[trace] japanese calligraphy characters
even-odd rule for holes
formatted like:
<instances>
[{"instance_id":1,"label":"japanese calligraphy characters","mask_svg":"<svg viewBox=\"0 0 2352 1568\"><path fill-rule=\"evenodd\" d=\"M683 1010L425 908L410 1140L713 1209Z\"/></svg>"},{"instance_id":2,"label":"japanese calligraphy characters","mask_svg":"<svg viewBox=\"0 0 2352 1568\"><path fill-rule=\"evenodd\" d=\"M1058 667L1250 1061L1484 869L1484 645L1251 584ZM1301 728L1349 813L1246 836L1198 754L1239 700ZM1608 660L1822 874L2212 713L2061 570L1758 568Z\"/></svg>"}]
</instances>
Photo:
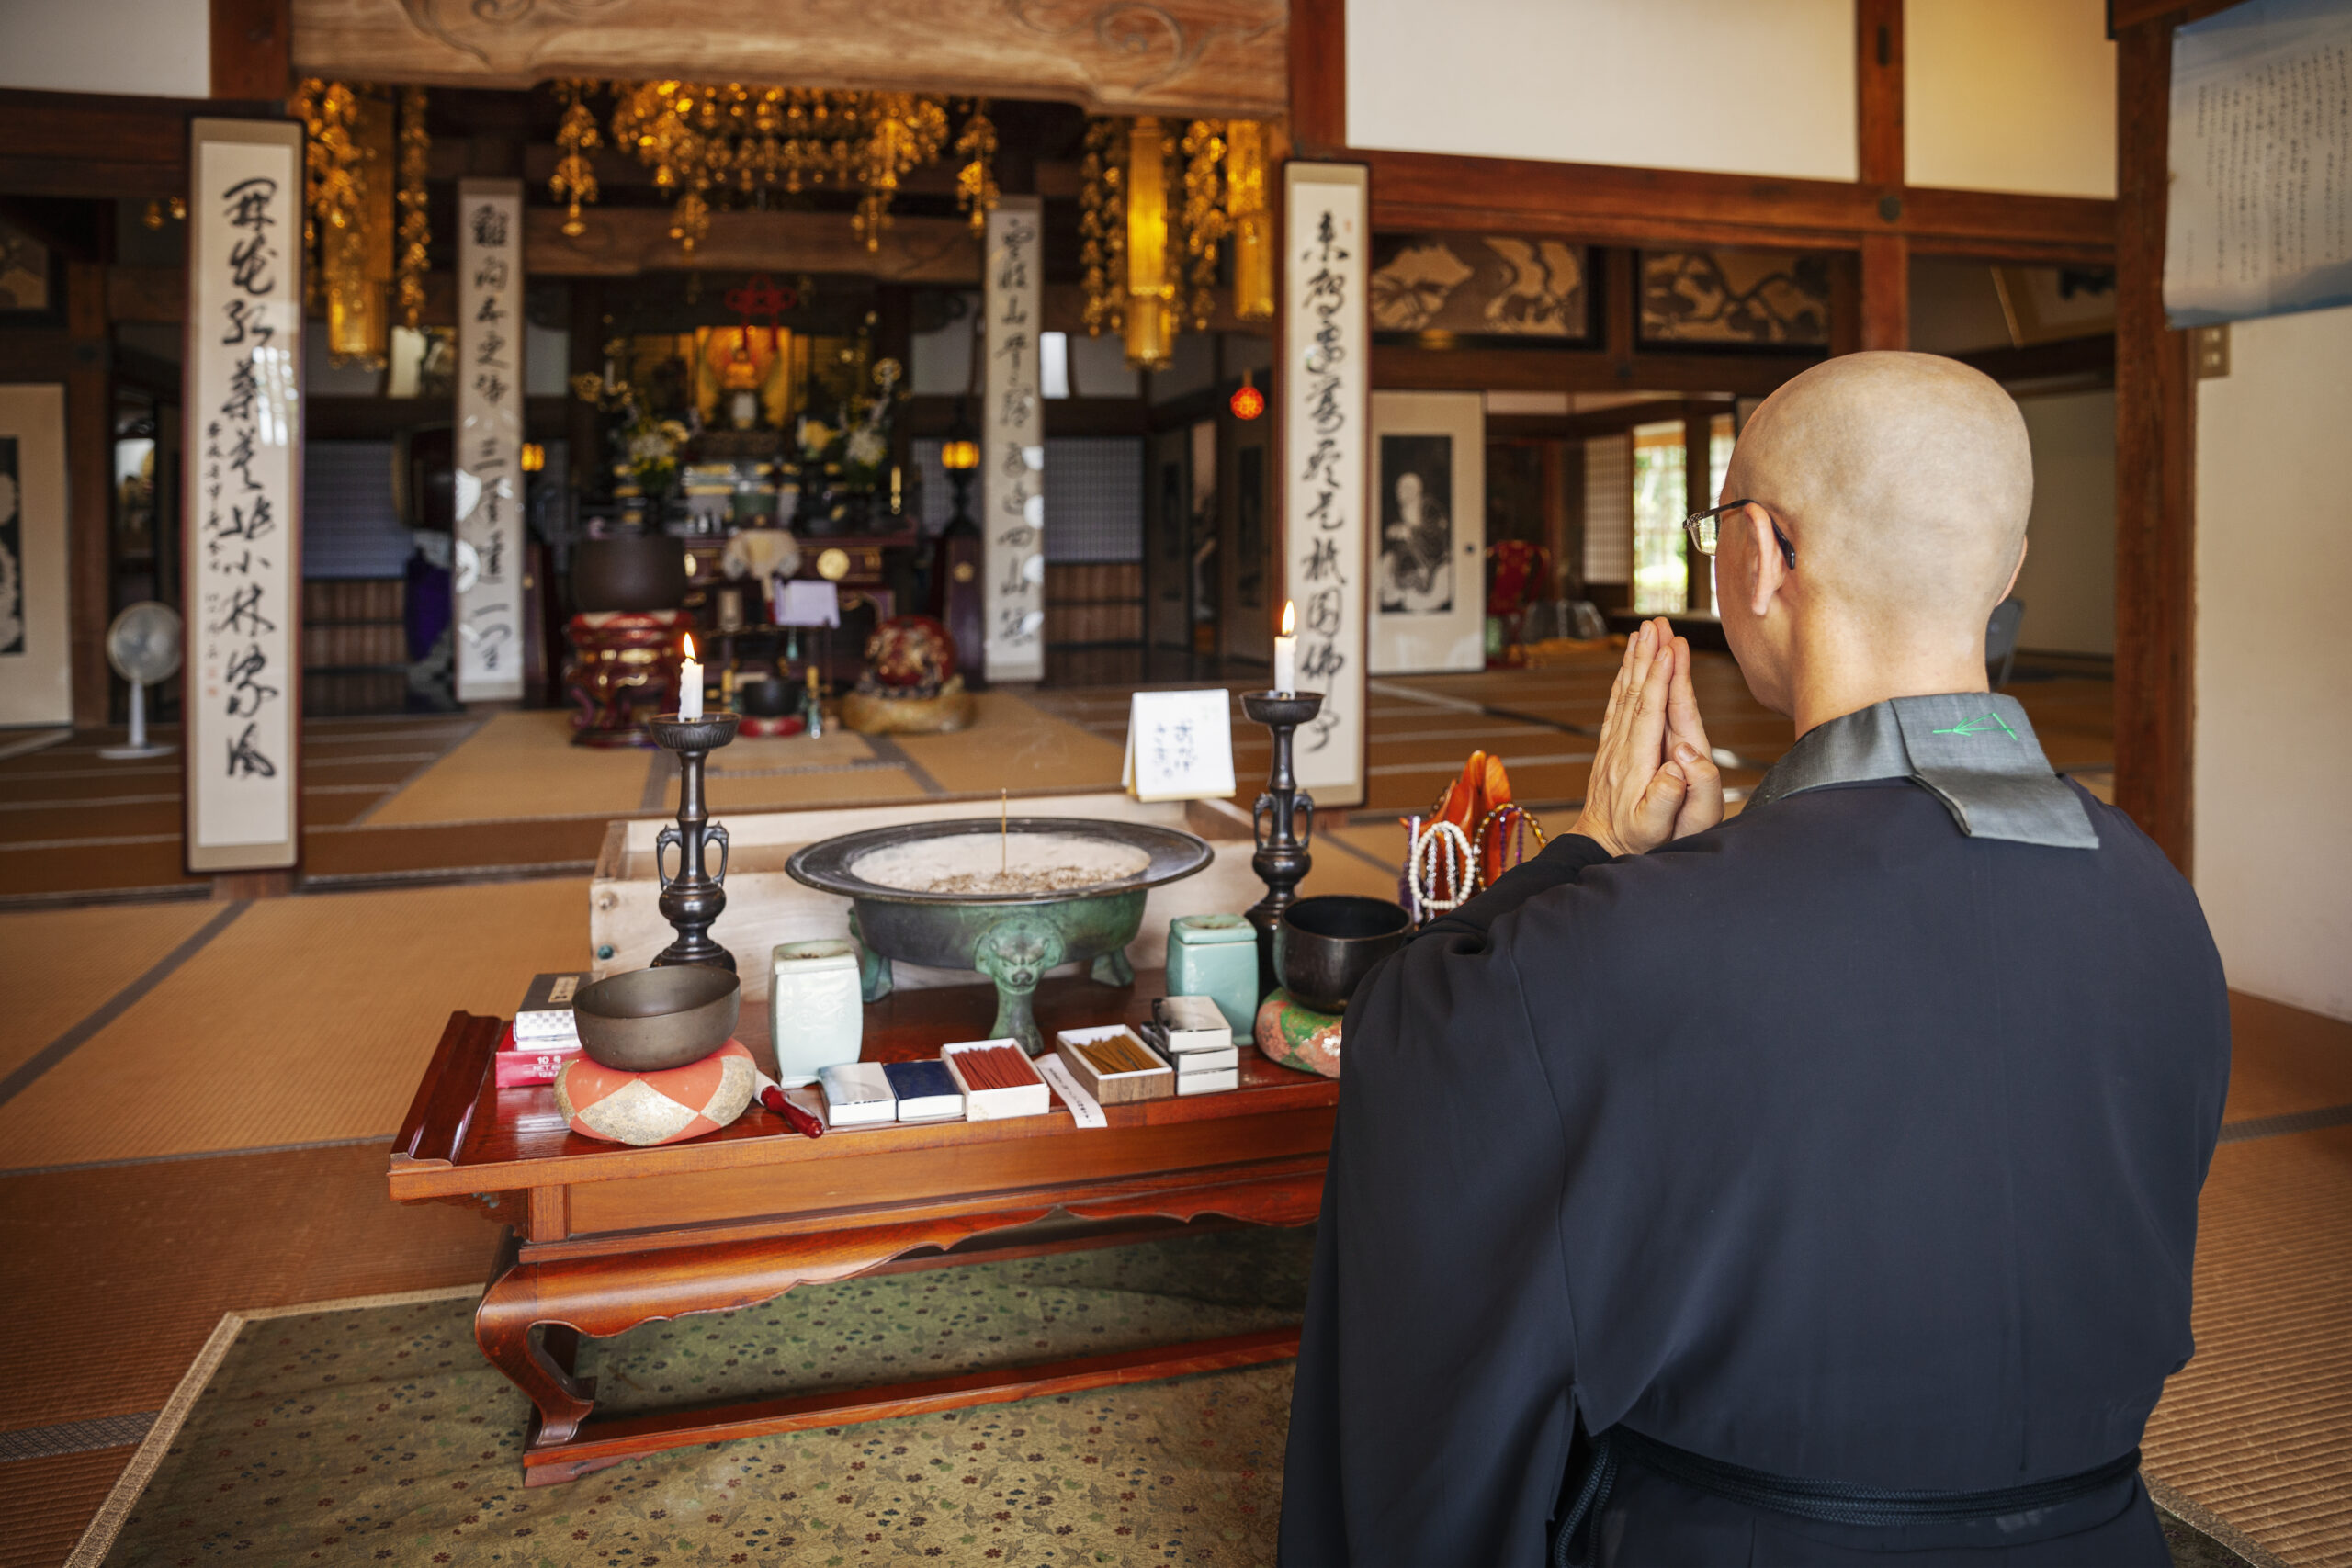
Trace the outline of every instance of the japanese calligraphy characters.
<instances>
[{"instance_id":1,"label":"japanese calligraphy characters","mask_svg":"<svg viewBox=\"0 0 2352 1568\"><path fill-rule=\"evenodd\" d=\"M1045 526L1044 443L1039 359L1041 204L1036 197L1005 197L988 220L982 349L986 355L983 469L984 671L990 681L1041 679L1044 671Z\"/></svg>"},{"instance_id":2,"label":"japanese calligraphy characters","mask_svg":"<svg viewBox=\"0 0 2352 1568\"><path fill-rule=\"evenodd\" d=\"M297 463L300 439L302 153L300 126L198 119L192 124L184 593L190 663L185 705L189 867L198 872L283 867L298 859L300 520Z\"/></svg>"},{"instance_id":3,"label":"japanese calligraphy characters","mask_svg":"<svg viewBox=\"0 0 2352 1568\"><path fill-rule=\"evenodd\" d=\"M1297 607L1297 675L1300 690L1324 693L1320 713L1296 736L1296 774L1322 805L1354 805L1363 800L1363 722L1367 616L1365 589L1368 506L1366 470L1369 374L1366 259L1367 181L1361 166L1292 163L1285 168L1286 255L1282 383L1286 541L1284 593Z\"/></svg>"},{"instance_id":4,"label":"japanese calligraphy characters","mask_svg":"<svg viewBox=\"0 0 2352 1568\"><path fill-rule=\"evenodd\" d=\"M2282 0L2267 6L2236 7L2178 29L2173 45L2164 293L2170 325L2178 329L2352 302L2352 11L2325 0Z\"/></svg>"},{"instance_id":5,"label":"japanese calligraphy characters","mask_svg":"<svg viewBox=\"0 0 2352 1568\"><path fill-rule=\"evenodd\" d=\"M458 346L457 452L457 535L453 577L457 694L462 701L519 698L523 688L522 583L524 574L523 478L520 464L524 424L522 191L516 180L478 179L459 184Z\"/></svg>"}]
</instances>

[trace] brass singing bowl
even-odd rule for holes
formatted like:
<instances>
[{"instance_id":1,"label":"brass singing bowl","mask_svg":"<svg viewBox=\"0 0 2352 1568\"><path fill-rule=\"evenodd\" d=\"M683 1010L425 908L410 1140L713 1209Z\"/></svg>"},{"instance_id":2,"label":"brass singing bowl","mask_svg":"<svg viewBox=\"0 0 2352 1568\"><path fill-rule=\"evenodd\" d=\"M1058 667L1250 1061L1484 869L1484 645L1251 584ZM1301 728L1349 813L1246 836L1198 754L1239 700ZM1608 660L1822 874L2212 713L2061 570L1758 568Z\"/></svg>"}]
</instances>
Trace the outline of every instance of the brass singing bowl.
<instances>
[{"instance_id":1,"label":"brass singing bowl","mask_svg":"<svg viewBox=\"0 0 2352 1568\"><path fill-rule=\"evenodd\" d=\"M741 981L734 973L699 965L672 965L616 975L582 988L574 998L574 1017L583 1054L601 1066L621 1071L650 1072L682 1066L712 1055L734 1033L741 1011Z\"/></svg>"}]
</instances>

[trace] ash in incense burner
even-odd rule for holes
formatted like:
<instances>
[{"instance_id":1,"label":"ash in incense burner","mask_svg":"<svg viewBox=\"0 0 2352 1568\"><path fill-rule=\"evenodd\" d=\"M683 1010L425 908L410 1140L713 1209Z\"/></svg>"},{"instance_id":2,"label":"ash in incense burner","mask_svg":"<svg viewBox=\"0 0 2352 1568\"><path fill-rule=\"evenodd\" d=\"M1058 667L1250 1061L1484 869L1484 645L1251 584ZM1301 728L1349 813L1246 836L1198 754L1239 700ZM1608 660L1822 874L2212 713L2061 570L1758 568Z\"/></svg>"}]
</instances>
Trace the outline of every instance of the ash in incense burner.
<instances>
[{"instance_id":1,"label":"ash in incense burner","mask_svg":"<svg viewBox=\"0 0 2352 1568\"><path fill-rule=\"evenodd\" d=\"M1124 949L1138 933L1148 890L1201 871L1213 858L1208 844L1190 833L1154 825L1098 819L981 818L870 829L808 846L790 857L786 871L804 885L850 897L852 928L864 948L864 997L869 1003L889 995L891 960L982 973L995 982L999 1006L990 1036L1019 1038L1033 1056L1045 1049L1032 1010L1032 993L1046 972L1065 962L1085 962L1098 983L1125 986L1134 977Z\"/></svg>"}]
</instances>

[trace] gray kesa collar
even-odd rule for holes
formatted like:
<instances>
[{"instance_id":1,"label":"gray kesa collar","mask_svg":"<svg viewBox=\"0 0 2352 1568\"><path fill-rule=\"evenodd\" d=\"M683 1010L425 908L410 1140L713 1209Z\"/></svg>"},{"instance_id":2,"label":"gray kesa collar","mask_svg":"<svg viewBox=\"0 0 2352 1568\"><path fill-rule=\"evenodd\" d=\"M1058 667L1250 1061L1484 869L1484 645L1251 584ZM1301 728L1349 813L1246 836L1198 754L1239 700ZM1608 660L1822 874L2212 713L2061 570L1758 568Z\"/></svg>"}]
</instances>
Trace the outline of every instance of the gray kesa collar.
<instances>
[{"instance_id":1,"label":"gray kesa collar","mask_svg":"<svg viewBox=\"0 0 2352 1568\"><path fill-rule=\"evenodd\" d=\"M2051 769L2020 704L2003 694L1961 693L1891 699L1828 722L1808 732L1765 776L1749 800L1751 811L1792 795L1831 784L1906 777L1939 798L1963 833L1975 838L2075 849L2097 849L2098 837L2078 795Z\"/></svg>"}]
</instances>

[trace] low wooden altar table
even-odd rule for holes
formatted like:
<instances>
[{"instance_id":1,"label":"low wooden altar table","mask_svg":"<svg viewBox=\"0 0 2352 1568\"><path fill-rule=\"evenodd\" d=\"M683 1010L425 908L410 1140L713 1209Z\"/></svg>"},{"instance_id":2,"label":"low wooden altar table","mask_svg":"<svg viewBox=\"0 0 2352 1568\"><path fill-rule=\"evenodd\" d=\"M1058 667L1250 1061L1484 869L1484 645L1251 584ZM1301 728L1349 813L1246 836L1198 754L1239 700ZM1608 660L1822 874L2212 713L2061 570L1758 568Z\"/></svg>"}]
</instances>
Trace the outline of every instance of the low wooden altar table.
<instances>
[{"instance_id":1,"label":"low wooden altar table","mask_svg":"<svg viewBox=\"0 0 2352 1568\"><path fill-rule=\"evenodd\" d=\"M945 1263L1007 1256L1039 1246L1101 1245L1152 1225L1213 1216L1261 1224L1302 1224L1317 1216L1339 1085L1268 1063L1245 1043L1237 1090L1106 1109L1107 1129L1080 1129L1057 1100L1049 1116L1011 1121L842 1129L808 1140L757 1105L721 1133L678 1145L638 1150L574 1135L556 1111L551 1087L496 1089L490 1069L503 1020L453 1013L391 1149L388 1184L393 1200L465 1202L509 1226L507 1239L475 1317L478 1344L535 1405L523 1459L527 1484L566 1482L630 1457L694 1443L819 1427L1279 1360L1295 1354L1295 1328L885 1386L620 1417L596 1416L594 1380L574 1375L578 1337L614 1337L648 1321L758 1304L803 1283L839 1280L917 1254ZM930 1057L944 1043L983 1036L995 1007L993 988L980 986L899 992L865 1010L865 1059ZM1035 1005L1043 1030L1144 1021L1165 976L1148 970L1125 988L1059 977L1039 986ZM768 1064L764 1021L748 1007L739 1034Z\"/></svg>"}]
</instances>

